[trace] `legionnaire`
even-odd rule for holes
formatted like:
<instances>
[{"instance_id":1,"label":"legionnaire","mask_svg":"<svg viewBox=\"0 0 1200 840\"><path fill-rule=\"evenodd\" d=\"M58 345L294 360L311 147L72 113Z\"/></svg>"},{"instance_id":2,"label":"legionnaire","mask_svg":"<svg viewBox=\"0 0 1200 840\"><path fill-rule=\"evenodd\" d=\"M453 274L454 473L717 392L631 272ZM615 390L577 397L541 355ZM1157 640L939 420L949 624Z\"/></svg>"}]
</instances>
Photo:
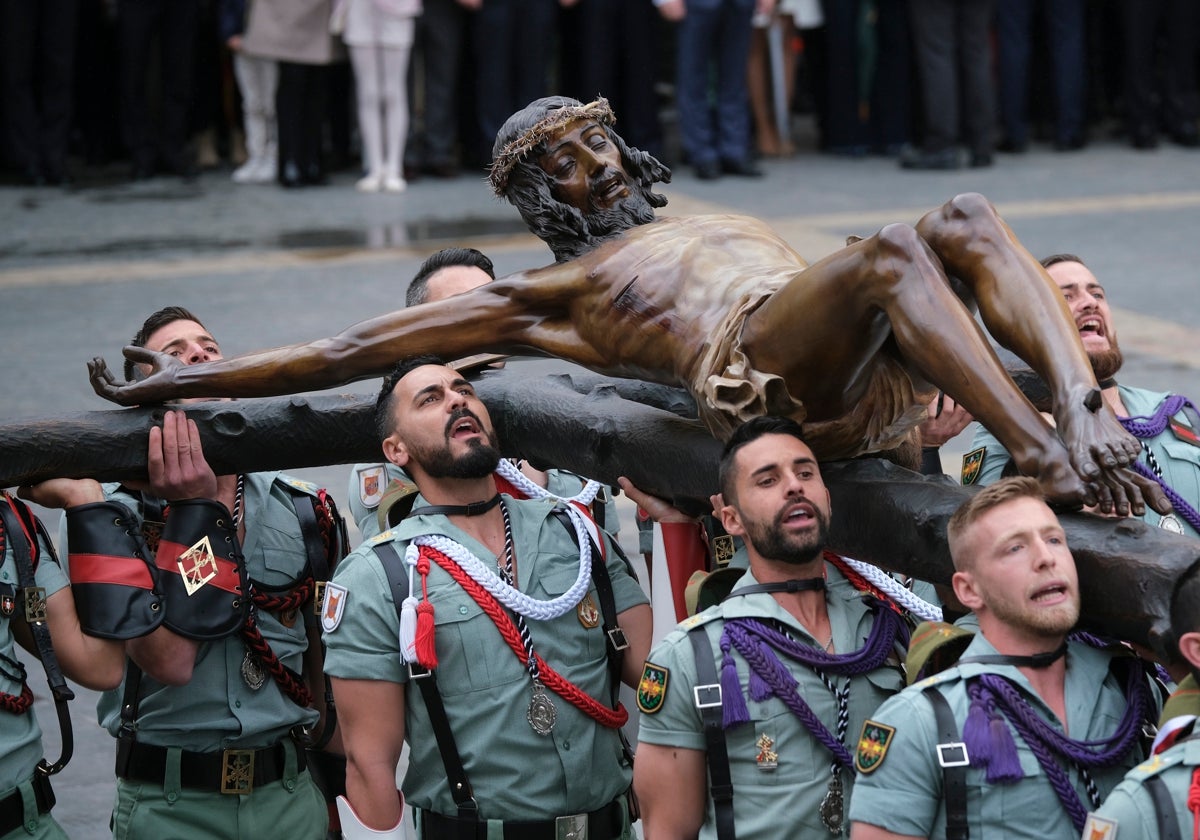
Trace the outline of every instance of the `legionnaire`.
<instances>
[{"instance_id":1,"label":"legionnaire","mask_svg":"<svg viewBox=\"0 0 1200 840\"><path fill-rule=\"evenodd\" d=\"M105 692L98 705L99 720L117 740L117 793L112 820L113 837L325 838L328 808L309 768L312 738L328 739L334 719L326 715L329 692L322 672L316 591L341 552L341 520L324 490L275 472L217 476L205 460L196 424L181 411L166 411L162 425L150 431L147 488L67 482L83 496L40 499L66 508L70 567L91 556L145 558L155 563L164 616L162 625L145 637L129 642L125 679L119 690ZM176 306L152 314L135 338L135 343L179 358L186 364L221 358L220 346L194 315Z\"/></svg>"},{"instance_id":2,"label":"legionnaire","mask_svg":"<svg viewBox=\"0 0 1200 840\"><path fill-rule=\"evenodd\" d=\"M1171 500L1175 510L1165 515L1148 509L1143 517L1148 524L1193 537L1200 537L1200 414L1190 400L1180 395L1136 388L1117 383L1115 377L1124 362L1105 289L1078 256L1058 253L1042 261L1048 273L1063 292L1100 385L1103 397L1125 428L1141 440L1142 452L1134 468L1141 474L1158 480ZM987 484L1013 472L1008 453L994 436L981 427L963 461L962 480L963 484Z\"/></svg>"},{"instance_id":3,"label":"legionnaire","mask_svg":"<svg viewBox=\"0 0 1200 840\"><path fill-rule=\"evenodd\" d=\"M1082 827L1089 807L1094 807L1143 756L1142 730L1158 716L1158 700L1144 663L1132 656L1067 639L1079 616L1079 590L1075 566L1063 531L1033 479L1016 476L983 489L954 513L947 530L956 570L952 580L956 597L976 614L979 628L955 666L918 682L884 703L862 726L854 755L858 778L849 808L853 840L905 837L1075 838Z\"/></svg>"},{"instance_id":4,"label":"legionnaire","mask_svg":"<svg viewBox=\"0 0 1200 840\"><path fill-rule=\"evenodd\" d=\"M414 502L415 486L404 471L391 463L356 464L351 474L348 493L349 508L364 541L389 528L389 516L397 523ZM451 247L435 252L419 267L406 293L406 306L413 306L444 299L474 289L495 279L492 260L474 248ZM523 474L542 488L557 496L568 497L579 494L587 480L572 473L555 469L538 470L527 462L520 462L519 467ZM602 488L600 497L592 507L597 522L615 537L618 530L617 514L610 492ZM502 479L498 489L517 498L527 497ZM396 506L402 499L408 502Z\"/></svg>"},{"instance_id":5,"label":"legionnaire","mask_svg":"<svg viewBox=\"0 0 1200 840\"><path fill-rule=\"evenodd\" d=\"M434 350L451 357L532 348L610 375L630 376L689 389L706 428L722 440L745 419L772 413L805 422L810 445L821 460L890 450L909 440L939 387L1000 436L1025 473L1035 476L1055 502L1140 514L1145 502L1165 512L1170 508L1158 485L1125 469L1138 453L1137 443L1106 409L1065 305L1049 279L982 195L959 195L912 226L890 225L811 266L758 219L729 215L655 219L666 200L651 189L670 172L651 156L628 147L612 127L615 118L604 99L585 104L562 96L537 100L507 120L494 146L491 181L553 250L558 264L511 275L449 300L367 319L331 338L262 351L198 367L181 367L169 357L127 348L133 359L153 364L156 372L132 386L116 384L101 359L92 363L92 384L101 396L126 404L193 396L265 396L321 388L383 374L395 358ZM962 301L973 298L990 333L1044 376L1053 393L1054 429L1021 397Z\"/></svg>"},{"instance_id":6,"label":"legionnaire","mask_svg":"<svg viewBox=\"0 0 1200 840\"><path fill-rule=\"evenodd\" d=\"M1131 770L1097 810L1089 815L1082 834L1083 840L1163 840L1194 837L1200 829L1200 733L1196 726L1200 709L1200 693L1196 689L1200 668L1200 565L1198 561L1178 579L1171 601L1171 625L1180 658L1190 673L1164 707L1160 729L1149 759Z\"/></svg>"},{"instance_id":7,"label":"legionnaire","mask_svg":"<svg viewBox=\"0 0 1200 840\"><path fill-rule=\"evenodd\" d=\"M831 503L813 455L794 420L765 417L744 423L730 438L721 461L722 525L745 541L750 566L723 602L688 619L656 645L645 664L637 694L641 718L635 784L648 837L761 838L842 834L844 807L854 783L852 740L868 714L904 685L900 662L909 631L899 608L847 561L825 550Z\"/></svg>"},{"instance_id":8,"label":"legionnaire","mask_svg":"<svg viewBox=\"0 0 1200 840\"><path fill-rule=\"evenodd\" d=\"M347 798L339 801L343 832L349 839L399 837L402 803L395 788L395 770L405 738L412 750L403 789L421 837L442 840L489 836L627 838L631 816L625 798L632 776L618 731L628 714L615 702L618 678L634 685L649 642L650 612L644 596L607 537L572 503L563 508L553 500L517 501L497 493L493 473L500 461L491 420L467 379L431 356L403 361L385 381L375 413L386 459L411 474L424 502L407 519L350 553L327 590L323 622L347 765Z\"/></svg>"},{"instance_id":9,"label":"legionnaire","mask_svg":"<svg viewBox=\"0 0 1200 840\"><path fill-rule=\"evenodd\" d=\"M68 837L50 814L56 800L49 778L69 761L72 735L65 704L74 696L63 679L64 674L83 685L101 691L119 684L124 656L118 628L83 621L78 616L65 570L61 568L45 531L28 507L5 492L0 495L0 839L57 840ZM40 729L32 708L34 697L24 665L16 657L17 642L39 658L45 670L59 713L64 753L54 762L43 758Z\"/></svg>"}]
</instances>

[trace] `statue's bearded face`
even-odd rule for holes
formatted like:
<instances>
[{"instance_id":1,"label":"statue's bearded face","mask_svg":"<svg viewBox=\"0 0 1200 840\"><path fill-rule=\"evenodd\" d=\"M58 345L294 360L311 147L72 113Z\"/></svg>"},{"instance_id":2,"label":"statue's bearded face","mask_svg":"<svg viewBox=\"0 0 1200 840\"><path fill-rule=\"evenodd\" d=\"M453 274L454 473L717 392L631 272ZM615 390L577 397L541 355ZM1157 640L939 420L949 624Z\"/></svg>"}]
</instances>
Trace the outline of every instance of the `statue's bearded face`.
<instances>
[{"instance_id":1,"label":"statue's bearded face","mask_svg":"<svg viewBox=\"0 0 1200 840\"><path fill-rule=\"evenodd\" d=\"M581 119L569 124L548 141L546 152L539 157L538 163L550 179L552 195L559 200L586 215L610 209L629 196L631 191L619 150L611 140L605 128L596 121Z\"/></svg>"}]
</instances>

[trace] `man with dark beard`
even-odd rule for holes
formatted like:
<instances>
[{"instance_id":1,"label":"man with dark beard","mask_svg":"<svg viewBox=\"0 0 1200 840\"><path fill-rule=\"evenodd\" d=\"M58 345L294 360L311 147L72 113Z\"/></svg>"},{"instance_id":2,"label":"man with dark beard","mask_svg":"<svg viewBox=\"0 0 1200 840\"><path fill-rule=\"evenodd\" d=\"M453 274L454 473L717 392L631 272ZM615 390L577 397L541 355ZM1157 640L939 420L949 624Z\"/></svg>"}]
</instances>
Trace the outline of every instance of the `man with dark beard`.
<instances>
[{"instance_id":1,"label":"man with dark beard","mask_svg":"<svg viewBox=\"0 0 1200 840\"><path fill-rule=\"evenodd\" d=\"M1191 401L1181 396L1118 385L1114 377L1124 363L1105 290L1078 256L1060 253L1043 259L1042 264L1063 293L1106 402L1126 429L1140 439L1143 450L1133 469L1160 482L1175 508L1165 516L1148 509L1143 517L1146 522L1180 534L1200 538L1200 416ZM970 451L964 456L962 484L987 484L1013 472L1008 454L998 440L984 429L978 430Z\"/></svg>"},{"instance_id":2,"label":"man with dark beard","mask_svg":"<svg viewBox=\"0 0 1200 840\"><path fill-rule=\"evenodd\" d=\"M648 838L730 838L734 827L738 838L816 837L840 832L853 779L851 739L874 708L904 685L898 655L908 641L903 617L841 557L825 550L831 503L813 454L795 421L763 416L744 424L730 437L721 461L722 525L745 540L750 566L723 602L688 619L656 645L644 667L637 695L642 714L634 779Z\"/></svg>"},{"instance_id":3,"label":"man with dark beard","mask_svg":"<svg viewBox=\"0 0 1200 840\"><path fill-rule=\"evenodd\" d=\"M451 357L531 348L609 374L687 387L708 430L722 441L746 419L769 413L805 422L806 438L820 460L837 459L893 449L910 438L940 388L1003 440L1024 473L1035 476L1052 499L1064 505L1099 504L1102 510L1142 512L1145 502L1164 511L1170 508L1158 485L1125 469L1139 449L1106 408L1064 303L1047 276L981 195L960 195L911 226L889 225L810 266L780 237L756 218L727 215L655 219L653 209L666 203L651 188L670 174L656 159L626 146L612 127L615 118L604 99L585 104L559 96L537 100L507 120L497 137L491 174L492 189L514 203L532 230L551 247L559 264L511 275L448 301L405 309L362 322L334 337L185 368L166 357L126 348L134 360L153 364L156 372L140 383L120 385L99 359L92 363L93 384L99 394L121 403L144 403L183 396L266 396L327 387L384 373L395 358L435 351ZM1042 375L1052 389L1054 428L1021 396L962 300L975 301L990 333Z\"/></svg>"},{"instance_id":4,"label":"man with dark beard","mask_svg":"<svg viewBox=\"0 0 1200 840\"><path fill-rule=\"evenodd\" d=\"M403 801L396 795L395 772L405 738L411 750L403 797L414 808L418 837L451 840L486 837L587 837L599 840L629 839L632 814L625 797L632 776L618 730L628 716L615 700L619 678L633 686L649 644L651 617L644 595L608 539L574 504L559 506L544 500L519 501L498 495L493 475L500 459L490 418L467 379L432 356L402 361L384 383L375 411L385 458L410 473L425 503L394 528L367 542L342 562L326 593L322 618L347 765L346 797L338 800L346 840L400 838Z\"/></svg>"},{"instance_id":5,"label":"man with dark beard","mask_svg":"<svg viewBox=\"0 0 1200 840\"><path fill-rule=\"evenodd\" d=\"M1094 808L1144 756L1143 727L1157 718L1159 701L1148 676L1148 666L1123 648L1101 649L1067 636L1078 622L1080 599L1077 571L1061 525L1032 478L1014 476L979 491L953 514L946 529L956 571L951 582L958 600L976 613L979 629L954 666L914 684L886 702L862 725L853 759L858 778L850 806L851 840L898 840L902 838L1016 838L1072 840L1079 837L1089 808ZM922 625L914 636L914 651L929 625ZM944 624L930 632L952 633Z\"/></svg>"}]
</instances>

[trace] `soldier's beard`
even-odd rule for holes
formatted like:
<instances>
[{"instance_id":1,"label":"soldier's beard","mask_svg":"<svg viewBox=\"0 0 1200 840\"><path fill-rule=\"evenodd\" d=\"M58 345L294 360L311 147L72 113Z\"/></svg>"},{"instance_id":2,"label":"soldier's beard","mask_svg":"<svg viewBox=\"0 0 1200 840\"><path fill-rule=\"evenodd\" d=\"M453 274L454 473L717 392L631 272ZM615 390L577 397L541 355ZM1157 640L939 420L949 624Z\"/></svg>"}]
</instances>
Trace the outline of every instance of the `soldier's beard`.
<instances>
[{"instance_id":1,"label":"soldier's beard","mask_svg":"<svg viewBox=\"0 0 1200 840\"><path fill-rule=\"evenodd\" d=\"M1096 379L1100 381L1113 378L1123 365L1123 356L1115 336L1109 336L1110 350L1089 353L1089 357Z\"/></svg>"}]
</instances>

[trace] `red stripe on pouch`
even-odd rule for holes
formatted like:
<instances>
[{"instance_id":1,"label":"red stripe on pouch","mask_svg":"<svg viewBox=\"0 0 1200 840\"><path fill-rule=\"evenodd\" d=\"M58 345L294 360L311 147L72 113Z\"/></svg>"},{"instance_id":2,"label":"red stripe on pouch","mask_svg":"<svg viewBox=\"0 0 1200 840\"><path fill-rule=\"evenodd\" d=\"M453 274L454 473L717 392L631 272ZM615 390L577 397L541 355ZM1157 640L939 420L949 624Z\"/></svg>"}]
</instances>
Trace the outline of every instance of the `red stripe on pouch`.
<instances>
[{"instance_id":1,"label":"red stripe on pouch","mask_svg":"<svg viewBox=\"0 0 1200 840\"><path fill-rule=\"evenodd\" d=\"M216 577L206 583L231 593L241 594L240 581L236 564L229 560L218 555L214 555L218 570ZM156 565L160 570L180 576L180 570L177 561L180 556L189 550L189 546L163 540L159 545L156 555Z\"/></svg>"},{"instance_id":2,"label":"red stripe on pouch","mask_svg":"<svg viewBox=\"0 0 1200 840\"><path fill-rule=\"evenodd\" d=\"M136 558L84 553L70 553L69 558L70 577L72 584L113 584L149 590L153 588L153 581L149 570L144 562Z\"/></svg>"}]
</instances>

